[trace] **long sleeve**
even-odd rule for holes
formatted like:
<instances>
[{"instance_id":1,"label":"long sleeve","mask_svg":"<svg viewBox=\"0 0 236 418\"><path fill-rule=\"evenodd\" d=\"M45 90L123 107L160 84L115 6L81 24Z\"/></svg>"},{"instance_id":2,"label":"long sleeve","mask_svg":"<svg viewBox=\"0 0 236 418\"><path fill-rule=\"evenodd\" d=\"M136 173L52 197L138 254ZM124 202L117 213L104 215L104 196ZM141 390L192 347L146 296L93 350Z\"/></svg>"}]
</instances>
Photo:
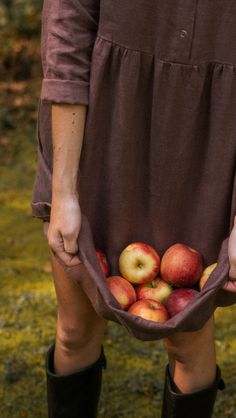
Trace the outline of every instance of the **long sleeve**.
<instances>
[{"instance_id":1,"label":"long sleeve","mask_svg":"<svg viewBox=\"0 0 236 418\"><path fill-rule=\"evenodd\" d=\"M41 38L41 56L43 72L43 76L41 94L41 100L59 103L82 104L88 104L89 90L89 80L92 51L97 32L99 15L99 6L100 0L44 0L42 15Z\"/></svg>"}]
</instances>

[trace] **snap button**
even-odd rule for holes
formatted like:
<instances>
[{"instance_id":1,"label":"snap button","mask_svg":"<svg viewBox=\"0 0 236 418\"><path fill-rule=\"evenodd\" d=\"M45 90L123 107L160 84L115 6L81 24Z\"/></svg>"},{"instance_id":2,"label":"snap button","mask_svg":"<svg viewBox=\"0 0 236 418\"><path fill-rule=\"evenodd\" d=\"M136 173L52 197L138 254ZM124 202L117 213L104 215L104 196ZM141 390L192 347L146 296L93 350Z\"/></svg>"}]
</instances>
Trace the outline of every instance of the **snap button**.
<instances>
[{"instance_id":1,"label":"snap button","mask_svg":"<svg viewBox=\"0 0 236 418\"><path fill-rule=\"evenodd\" d=\"M180 32L180 37L182 38L186 38L188 34L188 32L187 31L182 29Z\"/></svg>"}]
</instances>

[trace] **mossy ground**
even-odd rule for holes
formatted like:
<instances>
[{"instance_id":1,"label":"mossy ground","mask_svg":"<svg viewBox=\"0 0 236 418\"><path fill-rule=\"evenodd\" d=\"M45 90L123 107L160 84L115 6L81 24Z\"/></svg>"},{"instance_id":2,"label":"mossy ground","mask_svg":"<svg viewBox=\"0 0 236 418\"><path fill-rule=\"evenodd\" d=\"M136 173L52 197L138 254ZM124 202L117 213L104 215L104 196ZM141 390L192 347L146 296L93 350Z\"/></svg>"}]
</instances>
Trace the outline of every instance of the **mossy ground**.
<instances>
[{"instance_id":1,"label":"mossy ground","mask_svg":"<svg viewBox=\"0 0 236 418\"><path fill-rule=\"evenodd\" d=\"M31 84L17 83L8 88L9 113L2 115L3 127L1 165L0 173L1 181L0 197L1 207L0 227L1 231L0 252L1 261L0 348L0 418L47 418L46 403L44 357L49 345L54 341L56 321L56 301L50 268L47 244L43 235L41 221L31 217L30 202L36 164L36 144L35 129L36 107L39 84L37 80L31 80ZM99 413L99 418L152 418L160 416L164 370L167 360L161 341L153 342L141 342L128 335L127 331L115 323L110 323L105 336L104 344L108 361L108 367L104 374L104 380ZM216 337L217 359L223 373L227 387L225 391L219 393L215 409L215 418L221 418L225 416L231 418L236 416L235 394L236 376L236 325L235 320L236 306L216 310Z\"/></svg>"}]
</instances>

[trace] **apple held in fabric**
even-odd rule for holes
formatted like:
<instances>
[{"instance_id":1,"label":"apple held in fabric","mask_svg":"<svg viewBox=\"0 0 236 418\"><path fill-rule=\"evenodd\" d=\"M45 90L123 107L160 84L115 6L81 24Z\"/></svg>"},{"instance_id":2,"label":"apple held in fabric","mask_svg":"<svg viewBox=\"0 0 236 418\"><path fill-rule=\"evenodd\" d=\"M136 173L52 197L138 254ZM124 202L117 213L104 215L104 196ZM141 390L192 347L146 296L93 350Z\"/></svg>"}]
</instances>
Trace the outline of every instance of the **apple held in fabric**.
<instances>
[{"instance_id":1,"label":"apple held in fabric","mask_svg":"<svg viewBox=\"0 0 236 418\"><path fill-rule=\"evenodd\" d=\"M199 292L193 289L179 288L181 289L174 290L167 299L166 302L165 306L171 318L177 314L185 309L192 299L196 297L199 293Z\"/></svg>"},{"instance_id":2,"label":"apple held in fabric","mask_svg":"<svg viewBox=\"0 0 236 418\"><path fill-rule=\"evenodd\" d=\"M106 256L105 253L98 249L97 248L96 253L100 263L101 268L104 273L105 276L108 277L110 272L110 267Z\"/></svg>"},{"instance_id":3,"label":"apple held in fabric","mask_svg":"<svg viewBox=\"0 0 236 418\"><path fill-rule=\"evenodd\" d=\"M130 282L136 284L140 284L147 283L154 279L159 271L160 263L160 256L154 248L147 244L140 242L134 242L125 247L121 253L119 257L119 269L122 276Z\"/></svg>"},{"instance_id":4,"label":"apple held in fabric","mask_svg":"<svg viewBox=\"0 0 236 418\"><path fill-rule=\"evenodd\" d=\"M163 280L158 277L154 279L149 283L138 285L135 290L136 290L137 300L144 299L151 299L157 301L161 303L165 303L166 300L171 293L173 291L171 286Z\"/></svg>"},{"instance_id":5,"label":"apple held in fabric","mask_svg":"<svg viewBox=\"0 0 236 418\"><path fill-rule=\"evenodd\" d=\"M169 247L165 252L162 257L160 267L160 274L163 279L170 284L172 284L177 287L192 287L200 278L202 274L203 268L202 256L198 251L191 247L187 245L180 243L176 243Z\"/></svg>"},{"instance_id":6,"label":"apple held in fabric","mask_svg":"<svg viewBox=\"0 0 236 418\"><path fill-rule=\"evenodd\" d=\"M106 279L109 288L111 292L123 309L126 309L136 301L136 295L135 291L133 287L127 280L120 276L111 276Z\"/></svg>"},{"instance_id":7,"label":"apple held in fabric","mask_svg":"<svg viewBox=\"0 0 236 418\"><path fill-rule=\"evenodd\" d=\"M160 303L154 300L148 299L143 299L136 302L129 307L128 312L132 314L144 318L142 319L150 320L156 322L162 323L166 322L169 318L169 315L165 307Z\"/></svg>"},{"instance_id":8,"label":"apple held in fabric","mask_svg":"<svg viewBox=\"0 0 236 418\"><path fill-rule=\"evenodd\" d=\"M200 279L199 284L200 289L202 289L208 280L208 279L215 268L216 268L217 264L218 263L214 263L206 267L203 271L202 275Z\"/></svg>"}]
</instances>

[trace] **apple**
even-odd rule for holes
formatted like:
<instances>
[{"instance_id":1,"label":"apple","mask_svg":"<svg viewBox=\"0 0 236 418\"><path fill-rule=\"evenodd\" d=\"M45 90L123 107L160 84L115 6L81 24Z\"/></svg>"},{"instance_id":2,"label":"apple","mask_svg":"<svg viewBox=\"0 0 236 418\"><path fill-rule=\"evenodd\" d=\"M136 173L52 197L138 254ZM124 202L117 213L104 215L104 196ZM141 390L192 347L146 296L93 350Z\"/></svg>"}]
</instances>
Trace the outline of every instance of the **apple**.
<instances>
[{"instance_id":1,"label":"apple","mask_svg":"<svg viewBox=\"0 0 236 418\"><path fill-rule=\"evenodd\" d=\"M120 276L111 276L106 279L109 288L111 292L123 309L126 309L136 301L136 295L135 291L133 287L127 280Z\"/></svg>"},{"instance_id":2,"label":"apple","mask_svg":"<svg viewBox=\"0 0 236 418\"><path fill-rule=\"evenodd\" d=\"M136 284L141 284L149 282L154 279L159 271L160 261L160 257L156 250L148 244L140 242L134 242L125 247L121 253L118 261L119 265L119 269L122 276L130 282Z\"/></svg>"},{"instance_id":3,"label":"apple","mask_svg":"<svg viewBox=\"0 0 236 418\"><path fill-rule=\"evenodd\" d=\"M149 283L138 285L135 290L136 290L137 300L144 299L151 299L157 301L161 303L165 303L165 301L172 291L172 289L170 285L160 278L158 277L154 279Z\"/></svg>"},{"instance_id":4,"label":"apple","mask_svg":"<svg viewBox=\"0 0 236 418\"><path fill-rule=\"evenodd\" d=\"M207 281L209 277L212 272L216 267L217 266L217 262L215 263L214 263L206 267L203 271L202 275L200 279L199 284L200 289L202 289Z\"/></svg>"},{"instance_id":5,"label":"apple","mask_svg":"<svg viewBox=\"0 0 236 418\"><path fill-rule=\"evenodd\" d=\"M141 299L143 300L139 300L133 304L129 307L128 312L134 315L142 317L143 319L150 320L156 322L163 323L165 322L170 318L166 309L161 303L154 300L148 299Z\"/></svg>"},{"instance_id":6,"label":"apple","mask_svg":"<svg viewBox=\"0 0 236 418\"><path fill-rule=\"evenodd\" d=\"M198 251L191 247L187 245L180 243L176 243L169 247L165 252L162 257L160 265L160 275L167 283L172 284L177 287L192 287L200 278L203 270L203 266L202 255Z\"/></svg>"},{"instance_id":7,"label":"apple","mask_svg":"<svg viewBox=\"0 0 236 418\"><path fill-rule=\"evenodd\" d=\"M96 253L100 263L101 268L104 273L105 276L108 277L110 272L110 267L106 256L105 253L98 249L96 249Z\"/></svg>"},{"instance_id":8,"label":"apple","mask_svg":"<svg viewBox=\"0 0 236 418\"><path fill-rule=\"evenodd\" d=\"M170 317L172 317L180 312L184 310L189 303L199 292L193 289L180 288L175 290L174 290L167 299L165 305Z\"/></svg>"}]
</instances>

